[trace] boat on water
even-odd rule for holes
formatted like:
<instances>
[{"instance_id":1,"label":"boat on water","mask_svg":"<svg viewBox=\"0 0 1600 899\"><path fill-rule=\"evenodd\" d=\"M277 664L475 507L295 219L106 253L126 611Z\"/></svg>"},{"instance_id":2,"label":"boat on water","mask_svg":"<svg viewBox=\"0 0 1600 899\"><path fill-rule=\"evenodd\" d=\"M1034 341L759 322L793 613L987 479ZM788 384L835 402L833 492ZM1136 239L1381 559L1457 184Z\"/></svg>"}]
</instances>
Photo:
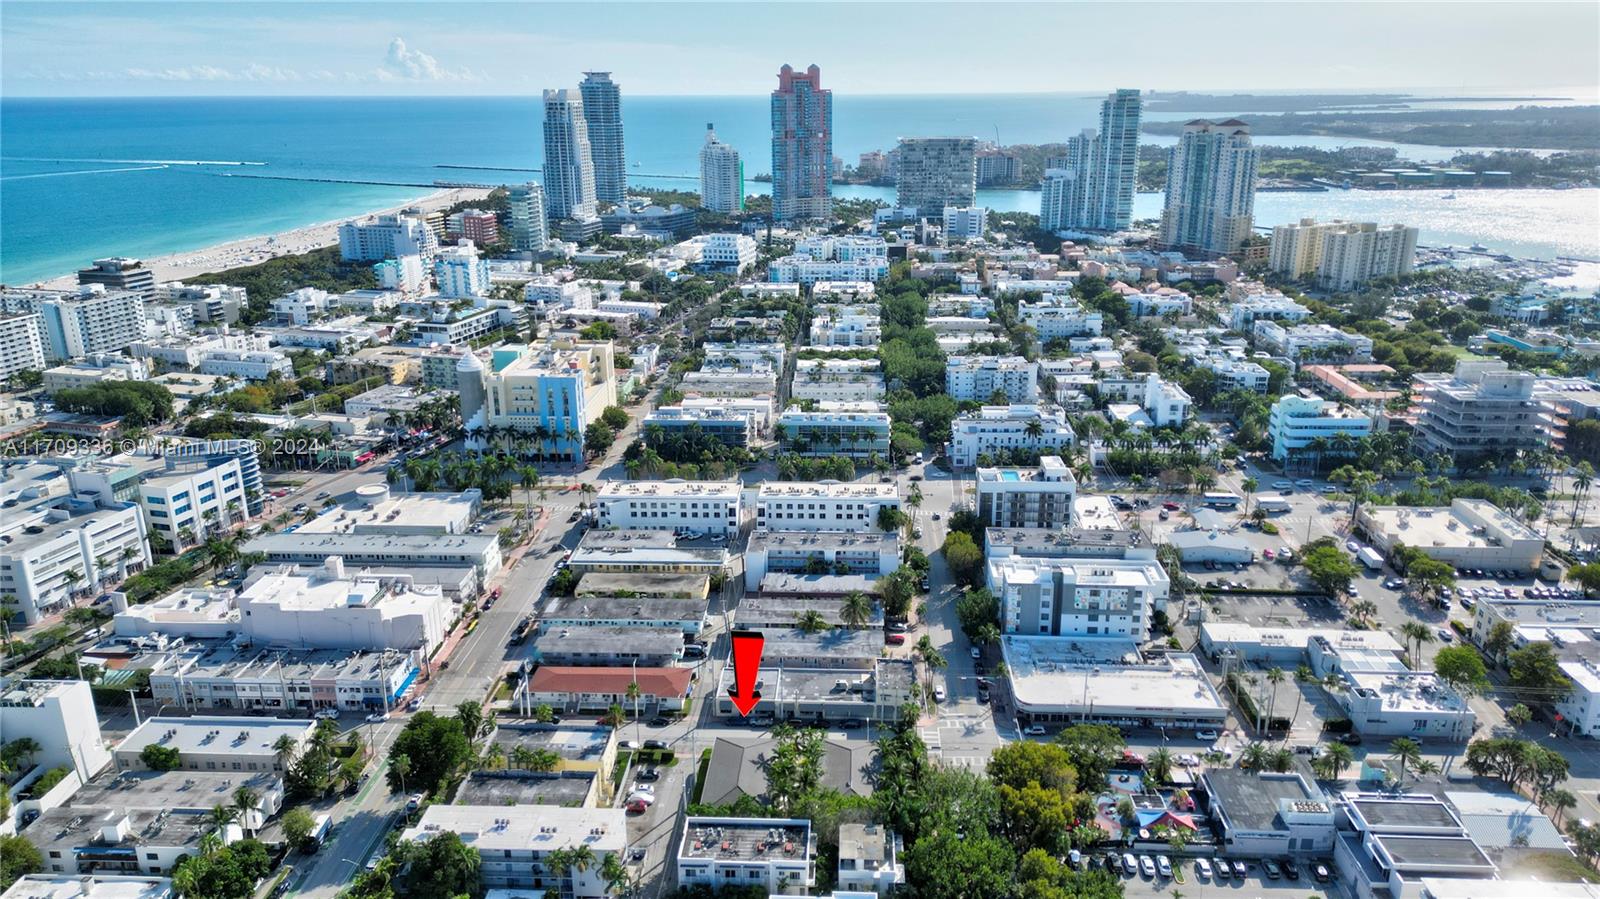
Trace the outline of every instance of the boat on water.
<instances>
[{"instance_id":1,"label":"boat on water","mask_svg":"<svg viewBox=\"0 0 1600 899\"><path fill-rule=\"evenodd\" d=\"M1457 198L1455 192L1452 191L1442 195L1439 199L1448 200L1453 200Z\"/></svg>"},{"instance_id":2,"label":"boat on water","mask_svg":"<svg viewBox=\"0 0 1600 899\"><path fill-rule=\"evenodd\" d=\"M1474 252L1487 252L1487 247L1481 244L1474 243L1468 248Z\"/></svg>"}]
</instances>

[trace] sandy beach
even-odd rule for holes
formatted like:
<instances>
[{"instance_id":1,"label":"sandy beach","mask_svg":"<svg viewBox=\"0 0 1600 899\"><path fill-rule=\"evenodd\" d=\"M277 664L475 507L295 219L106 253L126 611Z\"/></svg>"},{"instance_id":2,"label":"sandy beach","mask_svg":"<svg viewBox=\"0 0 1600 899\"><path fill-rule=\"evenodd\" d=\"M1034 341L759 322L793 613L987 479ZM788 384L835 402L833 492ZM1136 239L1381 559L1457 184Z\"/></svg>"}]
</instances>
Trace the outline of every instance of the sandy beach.
<instances>
[{"instance_id":1,"label":"sandy beach","mask_svg":"<svg viewBox=\"0 0 1600 899\"><path fill-rule=\"evenodd\" d=\"M462 201L483 199L490 191L470 188L445 189L395 206L269 235L252 237L195 250L143 259L144 265L154 271L157 282L184 280L202 274L255 264L280 256L299 254L338 243L337 228L346 221L395 212L405 208L419 207L425 211L445 208ZM75 274L68 274L37 283L49 289L70 289L77 284Z\"/></svg>"}]
</instances>

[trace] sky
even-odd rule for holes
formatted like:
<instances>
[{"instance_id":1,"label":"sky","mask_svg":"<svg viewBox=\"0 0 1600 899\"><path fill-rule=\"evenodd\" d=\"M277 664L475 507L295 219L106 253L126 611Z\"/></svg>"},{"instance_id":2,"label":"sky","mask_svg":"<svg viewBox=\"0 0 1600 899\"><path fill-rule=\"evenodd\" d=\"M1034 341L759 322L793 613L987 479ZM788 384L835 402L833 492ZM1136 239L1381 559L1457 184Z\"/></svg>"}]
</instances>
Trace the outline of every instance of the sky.
<instances>
[{"instance_id":1,"label":"sky","mask_svg":"<svg viewBox=\"0 0 1600 899\"><path fill-rule=\"evenodd\" d=\"M728 3L339 2L0 2L0 93L7 96L362 95L524 95L577 82L584 70L610 70L626 92L641 95L733 95L771 91L779 65L821 65L825 87L854 94L1097 92L1127 85L1152 90L1418 90L1507 94L1556 91L1586 99L1600 91L1600 3L1408 2L1113 3L765 2Z\"/></svg>"}]
</instances>

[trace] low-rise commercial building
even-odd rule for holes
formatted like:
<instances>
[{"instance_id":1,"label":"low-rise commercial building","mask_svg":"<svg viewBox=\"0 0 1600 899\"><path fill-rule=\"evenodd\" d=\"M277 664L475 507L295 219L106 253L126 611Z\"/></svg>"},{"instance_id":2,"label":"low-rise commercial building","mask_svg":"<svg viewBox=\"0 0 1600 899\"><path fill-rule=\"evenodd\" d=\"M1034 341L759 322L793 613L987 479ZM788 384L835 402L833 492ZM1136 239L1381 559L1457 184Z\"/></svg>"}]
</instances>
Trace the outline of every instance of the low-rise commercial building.
<instances>
[{"instance_id":1,"label":"low-rise commercial building","mask_svg":"<svg viewBox=\"0 0 1600 899\"><path fill-rule=\"evenodd\" d=\"M661 434L663 439L671 437L674 433L695 429L729 447L748 448L758 440L760 433L757 413L748 409L703 405L659 406L651 410L641 422L646 444L653 443L655 434Z\"/></svg>"},{"instance_id":2,"label":"low-rise commercial building","mask_svg":"<svg viewBox=\"0 0 1600 899\"><path fill-rule=\"evenodd\" d=\"M1461 568L1508 569L1525 572L1539 570L1545 540L1514 516L1485 500L1457 498L1448 507L1364 506L1357 511L1356 527L1365 534L1374 548L1387 555L1399 544L1419 550L1434 559Z\"/></svg>"},{"instance_id":3,"label":"low-rise commercial building","mask_svg":"<svg viewBox=\"0 0 1600 899\"><path fill-rule=\"evenodd\" d=\"M1185 652L1141 655L1134 640L1117 637L1076 637L1072 638L1008 635L1001 638L1001 649L1020 722L1054 725L1104 723L1124 727L1222 727L1230 710L1215 690L1198 658Z\"/></svg>"},{"instance_id":4,"label":"low-rise commercial building","mask_svg":"<svg viewBox=\"0 0 1600 899\"><path fill-rule=\"evenodd\" d=\"M54 394L67 390L113 381L140 381L148 379L151 373L150 366L146 360L109 353L87 355L66 364L44 369L42 385L47 393Z\"/></svg>"},{"instance_id":5,"label":"low-rise commercial building","mask_svg":"<svg viewBox=\"0 0 1600 899\"><path fill-rule=\"evenodd\" d=\"M1201 771L1199 782L1219 834L1219 848L1224 855L1253 858L1325 857L1332 851L1335 838L1335 814L1332 805L1320 787L1296 771L1282 773L1217 767Z\"/></svg>"},{"instance_id":6,"label":"low-rise commercial building","mask_svg":"<svg viewBox=\"0 0 1600 899\"><path fill-rule=\"evenodd\" d=\"M387 710L393 708L421 673L414 654L396 651L356 652L337 650L288 651L270 648L239 647L215 641L189 641L168 653L151 671L151 692L158 702L189 708L241 709L274 711L330 708L353 711Z\"/></svg>"},{"instance_id":7,"label":"low-rise commercial building","mask_svg":"<svg viewBox=\"0 0 1600 899\"><path fill-rule=\"evenodd\" d=\"M1059 528L1071 524L1071 510L1077 491L1077 479L1060 456L1049 455L1042 457L1037 468L979 468L976 472L978 518L983 526L1005 528Z\"/></svg>"},{"instance_id":8,"label":"low-rise commercial building","mask_svg":"<svg viewBox=\"0 0 1600 899\"><path fill-rule=\"evenodd\" d=\"M10 888L0 895L0 899L173 899L177 895L169 878L153 876L107 874L70 876L62 874L26 874L16 880Z\"/></svg>"},{"instance_id":9,"label":"low-rise commercial building","mask_svg":"<svg viewBox=\"0 0 1600 899\"><path fill-rule=\"evenodd\" d=\"M1320 677L1334 676L1343 686L1333 694L1334 701L1342 708L1356 733L1375 738L1397 737L1466 741L1476 727L1476 715L1461 694L1430 671L1412 671L1391 653L1314 640L1310 645L1310 667Z\"/></svg>"},{"instance_id":10,"label":"low-rise commercial building","mask_svg":"<svg viewBox=\"0 0 1600 899\"><path fill-rule=\"evenodd\" d=\"M150 771L141 754L150 745L178 751L178 770L222 772L237 771L282 773L311 740L315 722L305 719L286 719L245 716L203 716L181 717L160 716L147 719L117 745L112 755L117 771ZM277 745L284 736L293 744L288 751L281 751Z\"/></svg>"},{"instance_id":11,"label":"low-rise commercial building","mask_svg":"<svg viewBox=\"0 0 1600 899\"><path fill-rule=\"evenodd\" d=\"M671 530L628 529L624 530L590 529L582 537L570 556L570 565L575 572L586 575L593 573L691 574L708 576L724 570L728 564L728 552L724 547L679 540Z\"/></svg>"},{"instance_id":12,"label":"low-rise commercial building","mask_svg":"<svg viewBox=\"0 0 1600 899\"><path fill-rule=\"evenodd\" d=\"M1338 829L1333 851L1339 880L1346 884L1354 899L1426 899L1434 894L1424 885L1436 881L1455 884L1478 881L1472 895L1501 892L1499 888L1485 890L1499 869L1475 841L1450 806L1434 795L1389 792L1375 793L1350 792L1337 798Z\"/></svg>"},{"instance_id":13,"label":"low-rise commercial building","mask_svg":"<svg viewBox=\"0 0 1600 899\"><path fill-rule=\"evenodd\" d=\"M1311 362L1371 362L1373 343L1371 338L1324 324L1302 324L1286 327L1273 320L1257 320L1252 327L1252 334L1257 345L1276 355L1280 355L1296 363Z\"/></svg>"},{"instance_id":14,"label":"low-rise commercial building","mask_svg":"<svg viewBox=\"0 0 1600 899\"><path fill-rule=\"evenodd\" d=\"M594 667L541 665L524 681L527 700L535 705L544 704L563 712L608 711L613 704L633 710L635 701L628 696L630 684L638 684L639 708L646 713L682 710L691 696L693 671L688 668L669 667L599 666Z\"/></svg>"},{"instance_id":15,"label":"low-rise commercial building","mask_svg":"<svg viewBox=\"0 0 1600 899\"><path fill-rule=\"evenodd\" d=\"M619 666L668 667L681 659L683 644L683 631L678 628L624 625L610 626L559 627L544 623L539 634L532 641L532 660L538 664L561 666Z\"/></svg>"}]
</instances>

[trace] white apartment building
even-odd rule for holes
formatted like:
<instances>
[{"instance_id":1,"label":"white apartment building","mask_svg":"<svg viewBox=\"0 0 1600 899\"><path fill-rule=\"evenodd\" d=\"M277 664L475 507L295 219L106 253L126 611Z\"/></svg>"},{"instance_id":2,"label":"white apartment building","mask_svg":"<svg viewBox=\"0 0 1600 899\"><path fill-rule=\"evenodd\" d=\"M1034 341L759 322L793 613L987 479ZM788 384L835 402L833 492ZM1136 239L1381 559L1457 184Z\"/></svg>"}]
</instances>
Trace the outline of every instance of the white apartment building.
<instances>
[{"instance_id":1,"label":"white apartment building","mask_svg":"<svg viewBox=\"0 0 1600 899\"><path fill-rule=\"evenodd\" d=\"M151 691L157 702L186 708L249 709L269 710L335 708L348 711L391 710L420 675L418 654L391 650L372 652L325 649L313 650L287 650L275 647L243 647L220 641L187 641L160 652L161 661L151 671Z\"/></svg>"},{"instance_id":2,"label":"white apartment building","mask_svg":"<svg viewBox=\"0 0 1600 899\"><path fill-rule=\"evenodd\" d=\"M710 211L728 214L736 214L744 211L744 177L742 161L736 149L718 139L711 123L707 123L706 138L699 155L702 205Z\"/></svg>"},{"instance_id":3,"label":"white apartment building","mask_svg":"<svg viewBox=\"0 0 1600 899\"><path fill-rule=\"evenodd\" d=\"M874 454L887 458L889 453L890 417L882 404L874 402L842 403L819 402L809 411L796 406L784 410L779 417L776 427L784 429L782 440L787 451L810 456L841 455L864 458Z\"/></svg>"},{"instance_id":4,"label":"white apartment building","mask_svg":"<svg viewBox=\"0 0 1600 899\"><path fill-rule=\"evenodd\" d=\"M888 895L897 885L905 883L905 868L900 859L904 851L902 837L878 824L847 823L839 825L839 842L836 899L849 899L847 894L852 891L870 895Z\"/></svg>"},{"instance_id":5,"label":"white apartment building","mask_svg":"<svg viewBox=\"0 0 1600 899\"><path fill-rule=\"evenodd\" d=\"M486 295L490 286L490 274L488 261L480 257L475 244L469 240L462 240L457 245L441 248L434 259L434 275L439 295L450 298L478 297Z\"/></svg>"},{"instance_id":6,"label":"white apartment building","mask_svg":"<svg viewBox=\"0 0 1600 899\"><path fill-rule=\"evenodd\" d=\"M1171 585L1162 565L1153 559L1105 559L1039 558L1004 555L987 562L987 586L1000 602L1001 630L1007 634L1068 637L1124 637L1141 642L1148 638L1153 612L1164 609Z\"/></svg>"},{"instance_id":7,"label":"white apartment building","mask_svg":"<svg viewBox=\"0 0 1600 899\"><path fill-rule=\"evenodd\" d=\"M37 313L41 346L47 360L69 361L96 354L120 352L133 342L143 339L145 320L143 294L133 290L108 290L100 284L85 284L72 291L19 289L0 290L0 313L13 314Z\"/></svg>"},{"instance_id":8,"label":"white apartment building","mask_svg":"<svg viewBox=\"0 0 1600 899\"><path fill-rule=\"evenodd\" d=\"M565 281L553 276L546 275L536 277L524 286L524 299L526 303L543 313L558 309L589 309L594 307L593 289L581 281Z\"/></svg>"},{"instance_id":9,"label":"white apartment building","mask_svg":"<svg viewBox=\"0 0 1600 899\"><path fill-rule=\"evenodd\" d=\"M543 91L544 167L543 172L547 214L553 220L597 221L597 201L595 171L582 95L576 90L561 89Z\"/></svg>"},{"instance_id":10,"label":"white apartment building","mask_svg":"<svg viewBox=\"0 0 1600 899\"><path fill-rule=\"evenodd\" d=\"M198 373L219 376L228 376L245 380L266 381L274 372L286 379L293 379L294 372L292 360L285 354L274 350L249 351L226 349L213 349L203 354L197 367Z\"/></svg>"},{"instance_id":11,"label":"white apartment building","mask_svg":"<svg viewBox=\"0 0 1600 899\"><path fill-rule=\"evenodd\" d=\"M756 241L751 236L735 233L715 233L694 238L700 249L699 265L707 270L741 275L755 263L759 255Z\"/></svg>"},{"instance_id":12,"label":"white apartment building","mask_svg":"<svg viewBox=\"0 0 1600 899\"><path fill-rule=\"evenodd\" d=\"M1471 361L1461 360L1452 375L1420 374L1414 377L1413 390L1417 412L1415 429L1420 451L1428 453L1445 453L1456 459L1458 464L1470 459L1534 448L1546 440L1541 424L1541 402L1535 397L1536 374L1514 370L1502 360Z\"/></svg>"},{"instance_id":13,"label":"white apartment building","mask_svg":"<svg viewBox=\"0 0 1600 899\"><path fill-rule=\"evenodd\" d=\"M303 287L274 299L271 304L271 311L276 322L300 325L306 325L328 313L333 307L334 297L326 291L317 288Z\"/></svg>"},{"instance_id":14,"label":"white apartment building","mask_svg":"<svg viewBox=\"0 0 1600 899\"><path fill-rule=\"evenodd\" d=\"M1229 308L1230 329L1249 334L1256 320L1268 320L1293 323L1302 321L1310 316L1310 310L1281 293L1274 292L1253 295L1235 302ZM1278 248L1274 242L1274 251Z\"/></svg>"},{"instance_id":15,"label":"white apartment building","mask_svg":"<svg viewBox=\"0 0 1600 899\"><path fill-rule=\"evenodd\" d=\"M1144 413L1143 417L1134 416L1135 423L1150 427L1181 427L1188 418L1193 405L1192 400L1180 385L1164 380L1159 374L1152 372L1138 376L1116 379L1107 378L1099 383L1102 397L1120 399L1137 405L1137 410Z\"/></svg>"},{"instance_id":16,"label":"white apartment building","mask_svg":"<svg viewBox=\"0 0 1600 899\"><path fill-rule=\"evenodd\" d=\"M1056 451L1075 444L1076 437L1062 410L1054 406L1014 404L1005 406L984 406L976 412L959 416L952 424L952 435L947 451L952 465L957 468L971 468L977 465L980 456L1011 450L1039 452Z\"/></svg>"},{"instance_id":17,"label":"white apartment building","mask_svg":"<svg viewBox=\"0 0 1600 899\"><path fill-rule=\"evenodd\" d=\"M1125 295L1124 299L1132 315L1139 317L1158 317L1170 314L1189 316L1192 311L1192 298L1180 291L1166 289L1156 292L1138 292Z\"/></svg>"},{"instance_id":18,"label":"white apartment building","mask_svg":"<svg viewBox=\"0 0 1600 899\"><path fill-rule=\"evenodd\" d=\"M1038 399L1038 364L1020 356L949 356L946 365L946 393L958 401L992 402L996 393L1003 395L1005 403L1031 403Z\"/></svg>"},{"instance_id":19,"label":"white apartment building","mask_svg":"<svg viewBox=\"0 0 1600 899\"><path fill-rule=\"evenodd\" d=\"M845 282L824 282L812 284L811 295L814 302L857 303L871 302L875 298L876 288L872 282L863 281Z\"/></svg>"},{"instance_id":20,"label":"white apartment building","mask_svg":"<svg viewBox=\"0 0 1600 899\"><path fill-rule=\"evenodd\" d=\"M199 365L208 352L216 350L265 351L271 349L271 340L266 335L230 333L204 337L178 336L148 340L132 344L129 348L129 353L137 358L158 360L170 366L185 369L193 369Z\"/></svg>"},{"instance_id":21,"label":"white apartment building","mask_svg":"<svg viewBox=\"0 0 1600 899\"><path fill-rule=\"evenodd\" d=\"M412 321L413 333L412 344L420 346L431 344L461 344L519 324L521 310L507 302L474 298L470 307L457 307L442 300L424 301L429 307L422 318ZM456 302L469 303L464 299Z\"/></svg>"},{"instance_id":22,"label":"white apartment building","mask_svg":"<svg viewBox=\"0 0 1600 899\"><path fill-rule=\"evenodd\" d=\"M818 235L796 241L794 254L774 261L769 265L769 282L811 284L819 281L861 281L874 282L888 276L888 249L885 239L872 237Z\"/></svg>"},{"instance_id":23,"label":"white apartment building","mask_svg":"<svg viewBox=\"0 0 1600 899\"><path fill-rule=\"evenodd\" d=\"M479 806L430 804L416 825L403 830L399 838L407 842L422 842L444 832L454 833L480 856L479 883L489 890L531 891L527 895L544 895L547 890L565 899L605 899L618 895L601 876L601 861L611 855L622 861L627 855L627 815L621 808L573 808L545 805ZM572 865L563 876L550 865L551 854L585 847L597 861L581 869Z\"/></svg>"},{"instance_id":24,"label":"white apartment building","mask_svg":"<svg viewBox=\"0 0 1600 899\"><path fill-rule=\"evenodd\" d=\"M1282 397L1272 406L1269 421L1269 436L1273 444L1272 457L1281 463L1286 463L1291 455L1298 456L1315 440L1322 439L1326 452L1335 448L1334 438L1341 433L1357 439L1372 433L1373 421L1369 416L1332 402L1307 395L1288 394Z\"/></svg>"},{"instance_id":25,"label":"white apartment building","mask_svg":"<svg viewBox=\"0 0 1600 899\"><path fill-rule=\"evenodd\" d=\"M1033 328L1041 342L1084 336L1098 336L1103 332L1103 313L1084 309L1075 302L1048 294L1041 303L1027 303L1019 305L1019 316L1024 323Z\"/></svg>"},{"instance_id":26,"label":"white apartment building","mask_svg":"<svg viewBox=\"0 0 1600 899\"><path fill-rule=\"evenodd\" d=\"M827 531L864 532L876 529L879 512L884 508L902 510L897 485L880 483L762 482L757 488L755 526L757 530L782 531Z\"/></svg>"},{"instance_id":27,"label":"white apartment building","mask_svg":"<svg viewBox=\"0 0 1600 899\"><path fill-rule=\"evenodd\" d=\"M1371 360L1373 343L1370 338L1325 324L1293 325L1287 328L1274 321L1258 320L1253 325L1252 334L1258 345L1267 350L1297 363L1314 361L1357 362Z\"/></svg>"},{"instance_id":28,"label":"white apartment building","mask_svg":"<svg viewBox=\"0 0 1600 899\"><path fill-rule=\"evenodd\" d=\"M757 441L761 433L757 412L750 409L723 404L735 398L705 398L711 403L696 405L661 406L651 410L641 422L641 430L647 443L653 442L653 434L659 432L664 436L676 431L696 428L727 446L736 447L749 447Z\"/></svg>"},{"instance_id":29,"label":"white apartment building","mask_svg":"<svg viewBox=\"0 0 1600 899\"><path fill-rule=\"evenodd\" d=\"M1270 388L1271 372L1258 363L1231 358L1217 353L1192 360L1197 366L1210 370L1215 376L1220 390L1241 389L1263 394Z\"/></svg>"},{"instance_id":30,"label":"white apartment building","mask_svg":"<svg viewBox=\"0 0 1600 899\"><path fill-rule=\"evenodd\" d=\"M112 757L104 744L89 683L82 680L57 681L21 680L6 685L0 692L0 732L7 743L29 737L40 747L31 761L46 768L65 767L76 773L84 783L109 764Z\"/></svg>"},{"instance_id":31,"label":"white apartment building","mask_svg":"<svg viewBox=\"0 0 1600 899\"><path fill-rule=\"evenodd\" d=\"M156 300L163 302L187 303L194 311L195 321L213 324L232 324L238 321L241 310L249 305L246 288L230 285L215 284L209 285L189 285L174 281L158 284L156 290Z\"/></svg>"},{"instance_id":32,"label":"white apartment building","mask_svg":"<svg viewBox=\"0 0 1600 899\"><path fill-rule=\"evenodd\" d=\"M140 381L150 378L150 366L145 360L113 354L92 354L67 364L46 369L43 373L43 388L49 393L110 381Z\"/></svg>"},{"instance_id":33,"label":"white apartment building","mask_svg":"<svg viewBox=\"0 0 1600 899\"><path fill-rule=\"evenodd\" d=\"M731 537L738 533L741 521L742 487L738 481L720 482L687 481L675 479L663 481L607 481L601 488L596 499L599 526L620 529L688 530Z\"/></svg>"},{"instance_id":34,"label":"white apartment building","mask_svg":"<svg viewBox=\"0 0 1600 899\"><path fill-rule=\"evenodd\" d=\"M5 379L21 371L42 371L45 367L44 344L42 333L42 317L36 312L20 312L16 313L0 313L0 379Z\"/></svg>"},{"instance_id":35,"label":"white apartment building","mask_svg":"<svg viewBox=\"0 0 1600 899\"><path fill-rule=\"evenodd\" d=\"M972 241L982 239L986 229L988 209L984 207L966 206L952 206L944 206L942 218L943 232L946 240Z\"/></svg>"},{"instance_id":36,"label":"white apartment building","mask_svg":"<svg viewBox=\"0 0 1600 899\"><path fill-rule=\"evenodd\" d=\"M385 260L374 265L373 270L381 289L395 291L409 297L420 295L427 287L426 270L420 255L409 254Z\"/></svg>"},{"instance_id":37,"label":"white apartment building","mask_svg":"<svg viewBox=\"0 0 1600 899\"><path fill-rule=\"evenodd\" d=\"M885 384L876 359L863 360L847 359L803 359L796 362L790 393L791 399L821 402L879 402L885 394Z\"/></svg>"},{"instance_id":38,"label":"white apartment building","mask_svg":"<svg viewBox=\"0 0 1600 899\"><path fill-rule=\"evenodd\" d=\"M1395 738L1469 740L1476 726L1476 716L1464 697L1431 671L1413 671L1392 653L1334 644L1324 641L1313 641L1309 647L1310 666L1318 677L1334 676L1344 687L1331 694L1350 720L1356 733L1372 738Z\"/></svg>"},{"instance_id":39,"label":"white apartment building","mask_svg":"<svg viewBox=\"0 0 1600 899\"><path fill-rule=\"evenodd\" d=\"M809 343L813 346L862 347L877 346L881 338L880 307L876 304L820 303L814 307L809 334Z\"/></svg>"},{"instance_id":40,"label":"white apartment building","mask_svg":"<svg viewBox=\"0 0 1600 899\"><path fill-rule=\"evenodd\" d=\"M772 818L717 818L688 816L676 856L677 882L680 887L704 886L715 889L730 885L761 887L773 895L797 890L804 894L815 882L816 839L809 820Z\"/></svg>"},{"instance_id":41,"label":"white apartment building","mask_svg":"<svg viewBox=\"0 0 1600 899\"><path fill-rule=\"evenodd\" d=\"M1077 494L1077 480L1061 456L1043 456L1036 468L980 468L976 470L977 510L980 523L986 527L1059 529L1072 524L1072 507Z\"/></svg>"},{"instance_id":42,"label":"white apartment building","mask_svg":"<svg viewBox=\"0 0 1600 899\"><path fill-rule=\"evenodd\" d=\"M371 220L346 222L338 228L341 257L346 261L368 261L375 262L407 256L431 257L438 247L437 237L422 218L404 214L384 214Z\"/></svg>"}]
</instances>

